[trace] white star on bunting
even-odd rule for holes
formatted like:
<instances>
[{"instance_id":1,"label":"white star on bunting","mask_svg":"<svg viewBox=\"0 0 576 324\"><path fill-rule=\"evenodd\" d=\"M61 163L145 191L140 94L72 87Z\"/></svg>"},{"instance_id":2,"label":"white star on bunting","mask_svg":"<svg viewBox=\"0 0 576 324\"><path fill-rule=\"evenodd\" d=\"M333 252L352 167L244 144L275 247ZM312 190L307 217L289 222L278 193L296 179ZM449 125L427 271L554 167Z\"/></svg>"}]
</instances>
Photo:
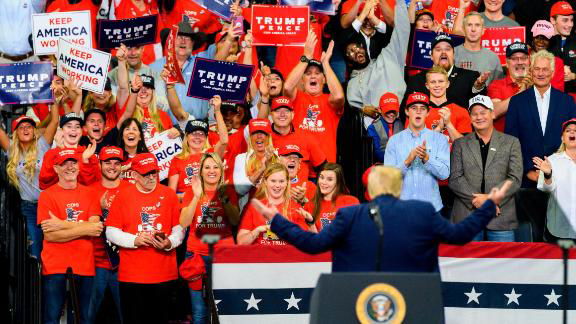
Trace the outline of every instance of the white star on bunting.
<instances>
[{"instance_id":1,"label":"white star on bunting","mask_svg":"<svg viewBox=\"0 0 576 324\"><path fill-rule=\"evenodd\" d=\"M509 305L513 302L519 305L519 303L518 298L523 295L522 294L518 294L516 293L514 288L513 288L510 294L504 294L508 299L507 305Z\"/></svg>"},{"instance_id":2,"label":"white star on bunting","mask_svg":"<svg viewBox=\"0 0 576 324\"><path fill-rule=\"evenodd\" d=\"M295 298L294 294L292 291L291 296L289 299L284 299L288 304L287 310L288 310L293 307L299 310L299 308L298 303L303 299L299 298Z\"/></svg>"},{"instance_id":3,"label":"white star on bunting","mask_svg":"<svg viewBox=\"0 0 576 324\"><path fill-rule=\"evenodd\" d=\"M223 300L214 300L215 302L216 309L218 312L218 304Z\"/></svg>"},{"instance_id":4,"label":"white star on bunting","mask_svg":"<svg viewBox=\"0 0 576 324\"><path fill-rule=\"evenodd\" d=\"M559 306L559 304L558 299L563 295L556 295L556 294L553 288L551 292L549 295L543 295L548 299L547 303L547 307L548 306L553 303Z\"/></svg>"},{"instance_id":5,"label":"white star on bunting","mask_svg":"<svg viewBox=\"0 0 576 324\"><path fill-rule=\"evenodd\" d=\"M256 299L253 293L252 292L250 299L244 299L244 300L247 304L247 311L251 309L252 308L254 308L259 311L258 304L262 299Z\"/></svg>"},{"instance_id":6,"label":"white star on bunting","mask_svg":"<svg viewBox=\"0 0 576 324\"><path fill-rule=\"evenodd\" d=\"M468 297L467 305L468 304L473 301L479 304L479 296L483 294L482 293L478 293L475 291L475 287L472 287L472 288L471 292L467 293L463 293Z\"/></svg>"}]
</instances>

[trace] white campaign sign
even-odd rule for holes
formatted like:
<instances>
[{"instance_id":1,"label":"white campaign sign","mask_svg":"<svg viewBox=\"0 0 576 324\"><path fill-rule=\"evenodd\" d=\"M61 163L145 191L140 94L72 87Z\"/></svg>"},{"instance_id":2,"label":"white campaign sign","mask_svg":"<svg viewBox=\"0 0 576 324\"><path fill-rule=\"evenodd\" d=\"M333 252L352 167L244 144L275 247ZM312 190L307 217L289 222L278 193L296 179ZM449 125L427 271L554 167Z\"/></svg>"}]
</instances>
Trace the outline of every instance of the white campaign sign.
<instances>
[{"instance_id":1,"label":"white campaign sign","mask_svg":"<svg viewBox=\"0 0 576 324\"><path fill-rule=\"evenodd\" d=\"M32 29L34 52L35 55L43 55L56 54L58 50L58 44L60 38L64 39L78 45L91 48L92 46L92 36L90 11L74 11L70 12L60 12L40 14L32 14Z\"/></svg>"},{"instance_id":2,"label":"white campaign sign","mask_svg":"<svg viewBox=\"0 0 576 324\"><path fill-rule=\"evenodd\" d=\"M172 139L168 138L169 131L164 131L147 140L146 143L148 150L155 156L158 161L160 172L159 176L160 180L164 180L168 177L168 173L172 159L178 155L182 152L182 139L179 137Z\"/></svg>"},{"instance_id":3,"label":"white campaign sign","mask_svg":"<svg viewBox=\"0 0 576 324\"><path fill-rule=\"evenodd\" d=\"M111 54L90 48L79 46L60 38L57 55L57 74L64 79L74 78L79 81L79 85L83 89L101 94L104 90L111 56Z\"/></svg>"}]
</instances>

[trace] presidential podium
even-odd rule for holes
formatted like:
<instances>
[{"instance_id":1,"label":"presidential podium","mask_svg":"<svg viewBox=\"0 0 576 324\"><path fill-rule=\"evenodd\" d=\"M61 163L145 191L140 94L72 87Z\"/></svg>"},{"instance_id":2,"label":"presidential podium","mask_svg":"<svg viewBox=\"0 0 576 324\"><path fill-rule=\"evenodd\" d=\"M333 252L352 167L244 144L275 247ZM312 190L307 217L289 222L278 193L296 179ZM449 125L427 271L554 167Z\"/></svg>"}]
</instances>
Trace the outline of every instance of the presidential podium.
<instances>
[{"instance_id":1,"label":"presidential podium","mask_svg":"<svg viewBox=\"0 0 576 324\"><path fill-rule=\"evenodd\" d=\"M342 273L322 274L313 293L310 308L310 324L339 323L357 323L418 324L425 323L429 324L444 323L444 316L441 292L441 282L439 273Z\"/></svg>"}]
</instances>

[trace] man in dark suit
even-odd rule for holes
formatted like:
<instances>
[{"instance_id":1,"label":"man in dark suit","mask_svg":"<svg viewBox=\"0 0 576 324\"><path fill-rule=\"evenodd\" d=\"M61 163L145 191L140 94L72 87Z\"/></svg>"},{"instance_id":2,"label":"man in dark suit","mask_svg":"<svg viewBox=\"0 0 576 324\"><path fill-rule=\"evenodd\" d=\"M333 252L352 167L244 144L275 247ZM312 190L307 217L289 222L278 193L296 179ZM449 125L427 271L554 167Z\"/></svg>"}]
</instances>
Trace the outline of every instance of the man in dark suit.
<instances>
[{"instance_id":1,"label":"man in dark suit","mask_svg":"<svg viewBox=\"0 0 576 324\"><path fill-rule=\"evenodd\" d=\"M522 187L516 195L517 214L520 219L530 220L532 227L532 241L542 241L548 196L547 194L536 189L539 172L535 168L532 161L534 157L543 158L552 154L557 151L561 143L561 127L562 123L576 116L576 106L572 97L552 87L551 82L555 69L564 67L555 67L555 57L544 49L531 56L531 66L530 70L533 86L511 98L506 117L505 132L518 138L520 142L523 162L523 173Z\"/></svg>"},{"instance_id":2,"label":"man in dark suit","mask_svg":"<svg viewBox=\"0 0 576 324\"><path fill-rule=\"evenodd\" d=\"M450 85L447 91L447 99L452 102L462 107L467 107L469 99L479 93L484 93L486 90L486 82L490 74L489 72L481 73L457 67L454 64L454 49L451 37L441 34L437 36L432 44L431 56L433 64L441 66L448 72ZM421 92L430 95L429 91L426 87L426 73L420 73L409 78L407 82L407 86L404 99L401 108L405 107L405 101L408 95L415 92ZM401 113L405 110L400 108L401 114L401 118L405 121L405 114Z\"/></svg>"},{"instance_id":3,"label":"man in dark suit","mask_svg":"<svg viewBox=\"0 0 576 324\"><path fill-rule=\"evenodd\" d=\"M391 167L374 166L368 177L368 194L373 198L372 202L340 209L333 222L319 233L310 233L304 231L278 213L276 209L268 207L256 200L252 200L255 206L264 217L271 220L271 230L280 237L306 253L317 253L332 250L333 259L332 270L336 272L398 271L403 272L438 272L438 245L442 242L461 244L468 242L485 227L495 214L497 205L501 202L511 184L508 180L500 189L492 189L486 202L469 217L458 224L451 224L438 213L430 203L412 200L399 200L402 184L402 175L400 170ZM379 221L383 229L382 242L379 233ZM379 213L370 212L378 209Z\"/></svg>"},{"instance_id":4,"label":"man in dark suit","mask_svg":"<svg viewBox=\"0 0 576 324\"><path fill-rule=\"evenodd\" d=\"M454 223L462 221L475 209L480 207L487 198L489 189L499 185L506 180L512 181L512 187L505 198L498 207L498 216L489 223L485 231L480 232L474 240L480 240L507 242L515 242L514 230L518 227L514 197L514 193L519 189L522 177L522 157L518 138L494 130L494 105L488 96L478 95L470 100L469 111L472 123L475 131L453 142L451 158L451 169L449 185L456 197L453 207L451 218Z\"/></svg>"}]
</instances>

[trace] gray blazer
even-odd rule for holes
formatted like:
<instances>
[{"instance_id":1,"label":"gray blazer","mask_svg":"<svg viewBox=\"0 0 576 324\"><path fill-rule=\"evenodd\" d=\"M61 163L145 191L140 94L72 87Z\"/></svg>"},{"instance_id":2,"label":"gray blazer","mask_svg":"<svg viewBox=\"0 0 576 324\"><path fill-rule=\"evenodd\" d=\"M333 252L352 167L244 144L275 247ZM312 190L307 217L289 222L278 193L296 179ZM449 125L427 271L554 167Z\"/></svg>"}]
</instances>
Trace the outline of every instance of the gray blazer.
<instances>
[{"instance_id":1,"label":"gray blazer","mask_svg":"<svg viewBox=\"0 0 576 324\"><path fill-rule=\"evenodd\" d=\"M501 215L494 218L486 227L491 230L512 230L518 227L514 197L516 190L520 187L523 171L522 157L520 144L517 138L494 130L491 140L486 162L485 175L485 193L489 193L490 189L501 184L508 179L513 181L513 185L500 205ZM472 204L473 194L480 193L482 178L482 160L479 142L474 132L456 140L453 144L451 156L451 172L449 180L449 186L456 196L453 207L451 218L454 223L460 222L469 215L474 208Z\"/></svg>"}]
</instances>

